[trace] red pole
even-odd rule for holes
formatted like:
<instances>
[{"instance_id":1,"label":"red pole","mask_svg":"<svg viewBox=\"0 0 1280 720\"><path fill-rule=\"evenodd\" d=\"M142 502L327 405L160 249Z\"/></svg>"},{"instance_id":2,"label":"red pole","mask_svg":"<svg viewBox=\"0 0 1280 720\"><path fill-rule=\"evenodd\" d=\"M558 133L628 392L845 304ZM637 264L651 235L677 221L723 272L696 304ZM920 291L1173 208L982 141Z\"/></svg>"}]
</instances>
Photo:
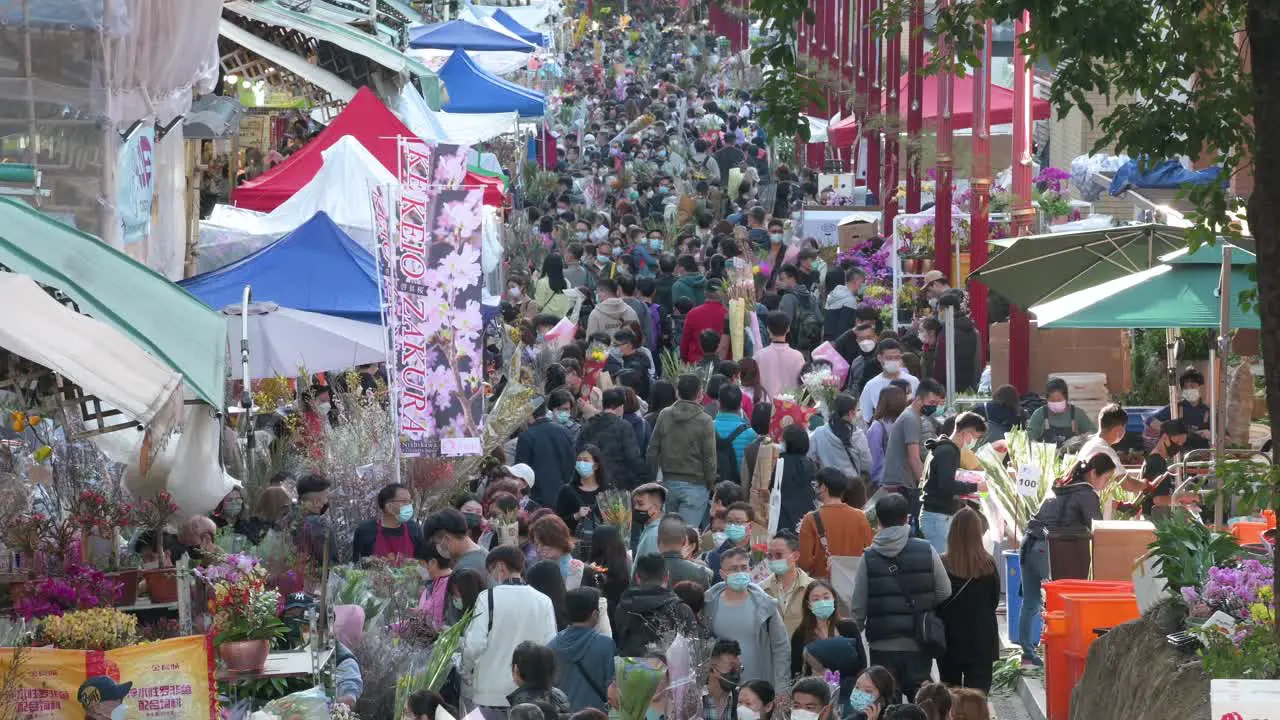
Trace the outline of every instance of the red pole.
<instances>
[{"instance_id":1,"label":"red pole","mask_svg":"<svg viewBox=\"0 0 1280 720\"><path fill-rule=\"evenodd\" d=\"M980 56L980 64L973 76L974 92L972 175L971 179L972 197L970 211L970 269L976 269L986 262L988 257L988 242L990 234L989 215L991 189L990 104L992 38L993 27L990 20L984 24L985 43ZM971 316L983 340L984 355L989 339L988 314L988 293L985 284L975 280L969 284Z\"/></svg>"},{"instance_id":2,"label":"red pole","mask_svg":"<svg viewBox=\"0 0 1280 720\"><path fill-rule=\"evenodd\" d=\"M908 95L907 128L908 133L906 209L907 214L919 213L921 204L921 181L919 148L923 121L923 78L921 74L924 55L924 0L913 0L909 22L908 59Z\"/></svg>"},{"instance_id":3,"label":"red pole","mask_svg":"<svg viewBox=\"0 0 1280 720\"><path fill-rule=\"evenodd\" d=\"M882 114L883 95L881 78L883 70L881 39L870 29L870 15L879 9L880 0L870 0L870 8L868 18L868 49L870 81L870 93L865 117L869 119ZM867 192L876 194L876 200L880 202L879 191L881 184L881 133L879 129L871 129L867 135L868 144L866 165L867 169Z\"/></svg>"},{"instance_id":4,"label":"red pole","mask_svg":"<svg viewBox=\"0 0 1280 720\"><path fill-rule=\"evenodd\" d=\"M1032 163L1031 152L1032 121L1031 106L1033 90L1033 66L1020 48L1020 39L1028 30L1031 20L1029 13L1025 12L1015 23L1014 54L1014 95L1012 189L1016 199L1016 206L1012 212L1013 236L1018 237L1031 234L1036 214L1031 198ZM1010 350L1009 380L1022 394L1030 389L1029 366L1029 318L1024 310L1011 306L1009 334Z\"/></svg>"},{"instance_id":5,"label":"red pole","mask_svg":"<svg viewBox=\"0 0 1280 720\"><path fill-rule=\"evenodd\" d=\"M900 110L900 100L899 93L901 69L901 52L902 42L900 34L885 38L887 62L883 80L886 92L886 109L887 127L885 135L883 184L879 194L882 205L882 234L887 237L892 233L894 219L898 213L899 156Z\"/></svg>"},{"instance_id":6,"label":"red pole","mask_svg":"<svg viewBox=\"0 0 1280 720\"><path fill-rule=\"evenodd\" d=\"M952 182L953 160L952 101L954 77L951 72L943 72L938 78L938 107L939 113L937 135L935 207L935 238L934 257L935 267L952 280L952 286L956 285L960 279L953 277L952 256ZM945 37L939 39L944 54L948 52L946 48L948 41ZM950 6L950 0L939 0L942 7Z\"/></svg>"}]
</instances>

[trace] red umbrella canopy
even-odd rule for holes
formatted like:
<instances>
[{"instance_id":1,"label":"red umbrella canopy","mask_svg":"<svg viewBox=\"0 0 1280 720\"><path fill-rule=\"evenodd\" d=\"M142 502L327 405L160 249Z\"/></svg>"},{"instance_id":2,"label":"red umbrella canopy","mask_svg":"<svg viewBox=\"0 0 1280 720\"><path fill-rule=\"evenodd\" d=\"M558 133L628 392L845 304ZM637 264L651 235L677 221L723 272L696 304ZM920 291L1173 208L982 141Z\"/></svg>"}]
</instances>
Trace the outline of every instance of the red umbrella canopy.
<instances>
[{"instance_id":1,"label":"red umbrella canopy","mask_svg":"<svg viewBox=\"0 0 1280 720\"><path fill-rule=\"evenodd\" d=\"M953 77L953 94L952 129L972 129L975 90L973 77ZM990 122L994 125L1012 123L1015 97L1013 91L993 83L990 87ZM936 128L939 113L938 102L938 85L941 76L933 75L924 78L921 106L925 128ZM828 128L828 142L837 147L851 146L860 133L857 117L848 117ZM904 126L908 108L908 74L903 74L900 79L899 94L899 116ZM1051 114L1048 101L1036 98L1032 102L1032 117L1036 120L1047 120ZM888 112L887 97L883 110Z\"/></svg>"}]
</instances>

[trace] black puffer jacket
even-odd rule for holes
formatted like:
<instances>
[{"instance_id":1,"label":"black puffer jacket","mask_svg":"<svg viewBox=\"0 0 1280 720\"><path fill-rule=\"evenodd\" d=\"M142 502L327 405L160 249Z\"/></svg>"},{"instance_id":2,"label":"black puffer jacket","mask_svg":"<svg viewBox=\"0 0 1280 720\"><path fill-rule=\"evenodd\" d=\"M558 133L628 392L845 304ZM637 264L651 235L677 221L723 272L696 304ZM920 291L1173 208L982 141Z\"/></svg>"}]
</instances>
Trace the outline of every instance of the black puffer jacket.
<instances>
[{"instance_id":1,"label":"black puffer jacket","mask_svg":"<svg viewBox=\"0 0 1280 720\"><path fill-rule=\"evenodd\" d=\"M570 703L566 694L558 688L541 689L528 686L521 686L506 697L511 708L523 703L544 703L555 709L559 718L563 720L569 717L571 713Z\"/></svg>"},{"instance_id":2,"label":"black puffer jacket","mask_svg":"<svg viewBox=\"0 0 1280 720\"><path fill-rule=\"evenodd\" d=\"M595 445L600 449L608 478L614 486L630 490L649 481L650 476L639 447L633 427L628 421L609 412L600 412L585 422L578 436L576 448L579 453L587 445Z\"/></svg>"},{"instance_id":3,"label":"black puffer jacket","mask_svg":"<svg viewBox=\"0 0 1280 720\"><path fill-rule=\"evenodd\" d=\"M644 586L633 586L624 591L613 619L612 629L618 657L641 657L646 655L657 642L677 631L682 632L687 636L693 636L699 633L697 621L691 609L672 591L665 587L648 585Z\"/></svg>"}]
</instances>

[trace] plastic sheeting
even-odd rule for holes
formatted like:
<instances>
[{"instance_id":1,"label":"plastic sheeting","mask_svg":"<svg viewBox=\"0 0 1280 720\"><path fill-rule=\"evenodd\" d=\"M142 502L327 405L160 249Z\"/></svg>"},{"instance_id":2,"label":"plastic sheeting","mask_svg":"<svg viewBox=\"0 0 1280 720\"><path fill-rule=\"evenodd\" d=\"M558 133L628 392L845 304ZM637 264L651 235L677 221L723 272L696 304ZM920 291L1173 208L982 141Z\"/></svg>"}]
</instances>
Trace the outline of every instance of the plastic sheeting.
<instances>
[{"instance_id":1,"label":"plastic sheeting","mask_svg":"<svg viewBox=\"0 0 1280 720\"><path fill-rule=\"evenodd\" d=\"M1113 196L1121 195L1132 187L1136 189L1175 189L1187 185L1203 185L1217 181L1222 175L1222 167L1216 166L1200 170L1184 168L1178 160L1167 160L1156 165L1145 172L1142 171L1137 160L1131 160L1115 172L1109 192Z\"/></svg>"},{"instance_id":2,"label":"plastic sheeting","mask_svg":"<svg viewBox=\"0 0 1280 720\"><path fill-rule=\"evenodd\" d=\"M397 112L414 134L425 141L461 145L475 145L503 134L516 131L517 112L479 113L460 114L435 111L430 108L416 88L406 84L400 91Z\"/></svg>"},{"instance_id":3,"label":"plastic sheeting","mask_svg":"<svg viewBox=\"0 0 1280 720\"><path fill-rule=\"evenodd\" d=\"M206 305L217 310L241 302L244 286L251 286L254 302L274 302L284 307L376 323L381 321L377 271L373 255L354 242L324 213L317 213L311 220L278 241L228 267L184 280L179 284Z\"/></svg>"},{"instance_id":4,"label":"plastic sheeting","mask_svg":"<svg viewBox=\"0 0 1280 720\"><path fill-rule=\"evenodd\" d=\"M249 307L247 330L250 378L296 377L303 367L309 372L339 371L365 364L385 361L387 332L382 325L284 308L274 303L252 303ZM245 335L242 319L242 305L237 304L221 311L227 323L228 348L237 348Z\"/></svg>"}]
</instances>

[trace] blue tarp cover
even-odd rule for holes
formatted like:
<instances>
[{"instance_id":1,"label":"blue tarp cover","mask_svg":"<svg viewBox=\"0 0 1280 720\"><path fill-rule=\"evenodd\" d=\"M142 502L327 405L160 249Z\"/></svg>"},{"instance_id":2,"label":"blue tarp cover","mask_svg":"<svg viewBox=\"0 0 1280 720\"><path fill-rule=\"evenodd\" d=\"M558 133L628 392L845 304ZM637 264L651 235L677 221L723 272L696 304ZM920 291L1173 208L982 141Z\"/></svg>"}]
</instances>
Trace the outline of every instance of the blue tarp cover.
<instances>
[{"instance_id":1,"label":"blue tarp cover","mask_svg":"<svg viewBox=\"0 0 1280 720\"><path fill-rule=\"evenodd\" d=\"M1143 174L1137 160L1131 160L1115 173L1109 192L1113 196L1121 195L1131 187L1137 189L1176 189L1188 184L1195 185L1207 184L1218 180L1221 174L1221 166L1215 166L1198 171L1185 169L1177 160L1167 160L1156 165Z\"/></svg>"},{"instance_id":2,"label":"blue tarp cover","mask_svg":"<svg viewBox=\"0 0 1280 720\"><path fill-rule=\"evenodd\" d=\"M323 212L318 212L310 220L279 240L228 266L181 281L180 285L211 308L218 310L241 302L243 289L247 284L251 289L254 302L273 302L283 307L376 323L381 322L376 264L373 255L358 245Z\"/></svg>"},{"instance_id":3,"label":"blue tarp cover","mask_svg":"<svg viewBox=\"0 0 1280 720\"><path fill-rule=\"evenodd\" d=\"M453 20L436 25L412 30L409 46L416 49L463 49L477 51L507 51L532 52L534 47L527 43L492 29L461 20Z\"/></svg>"},{"instance_id":4,"label":"blue tarp cover","mask_svg":"<svg viewBox=\"0 0 1280 720\"><path fill-rule=\"evenodd\" d=\"M546 40L542 33L531 30L521 24L505 11L501 9L497 9L492 15L492 19L500 24L508 30L528 41L537 45L546 45Z\"/></svg>"},{"instance_id":5,"label":"blue tarp cover","mask_svg":"<svg viewBox=\"0 0 1280 720\"><path fill-rule=\"evenodd\" d=\"M447 90L448 100L441 108L444 112L461 113L491 113L517 111L521 117L538 117L544 113L545 97L541 94L494 76L477 66L465 51L456 50L436 74Z\"/></svg>"}]
</instances>

